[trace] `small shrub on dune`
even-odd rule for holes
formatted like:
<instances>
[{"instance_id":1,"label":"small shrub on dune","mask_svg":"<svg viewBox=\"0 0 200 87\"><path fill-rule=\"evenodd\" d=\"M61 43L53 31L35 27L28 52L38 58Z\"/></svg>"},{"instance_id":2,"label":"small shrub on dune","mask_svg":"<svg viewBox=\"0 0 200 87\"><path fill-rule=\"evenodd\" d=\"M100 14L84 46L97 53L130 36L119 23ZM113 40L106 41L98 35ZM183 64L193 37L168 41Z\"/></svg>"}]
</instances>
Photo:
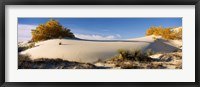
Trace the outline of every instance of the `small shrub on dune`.
<instances>
[{"instance_id":1,"label":"small shrub on dune","mask_svg":"<svg viewBox=\"0 0 200 87\"><path fill-rule=\"evenodd\" d=\"M63 37L61 36L59 36L60 41ZM61 41L60 43L59 41L59 45L62 45Z\"/></svg>"},{"instance_id":2,"label":"small shrub on dune","mask_svg":"<svg viewBox=\"0 0 200 87\"><path fill-rule=\"evenodd\" d=\"M144 62L150 62L154 60L152 59L145 54L147 53L142 53L142 51L137 49L135 51L134 49L131 53L132 57L131 55L131 60L135 61Z\"/></svg>"},{"instance_id":3,"label":"small shrub on dune","mask_svg":"<svg viewBox=\"0 0 200 87\"><path fill-rule=\"evenodd\" d=\"M35 43L33 42L29 44L31 45L28 46L28 48L32 48L35 47Z\"/></svg>"},{"instance_id":4,"label":"small shrub on dune","mask_svg":"<svg viewBox=\"0 0 200 87\"><path fill-rule=\"evenodd\" d=\"M115 57L119 59L118 62L120 59L123 60L137 61L142 62L149 62L154 60L150 58L144 53L142 53L142 51L138 49L134 49L130 51L128 50L120 49L119 51L118 49L119 56Z\"/></svg>"},{"instance_id":5,"label":"small shrub on dune","mask_svg":"<svg viewBox=\"0 0 200 87\"><path fill-rule=\"evenodd\" d=\"M59 45L62 45L61 41L60 43L59 41Z\"/></svg>"},{"instance_id":6,"label":"small shrub on dune","mask_svg":"<svg viewBox=\"0 0 200 87\"><path fill-rule=\"evenodd\" d=\"M153 49L147 49L146 54L148 56L153 55L155 53L151 50Z\"/></svg>"},{"instance_id":7,"label":"small shrub on dune","mask_svg":"<svg viewBox=\"0 0 200 87\"><path fill-rule=\"evenodd\" d=\"M128 50L120 49L118 50L119 56L119 58L122 59L126 59L129 55L130 54Z\"/></svg>"},{"instance_id":8,"label":"small shrub on dune","mask_svg":"<svg viewBox=\"0 0 200 87\"><path fill-rule=\"evenodd\" d=\"M139 57L143 55L141 50L137 49L132 49L130 52L131 57Z\"/></svg>"}]
</instances>

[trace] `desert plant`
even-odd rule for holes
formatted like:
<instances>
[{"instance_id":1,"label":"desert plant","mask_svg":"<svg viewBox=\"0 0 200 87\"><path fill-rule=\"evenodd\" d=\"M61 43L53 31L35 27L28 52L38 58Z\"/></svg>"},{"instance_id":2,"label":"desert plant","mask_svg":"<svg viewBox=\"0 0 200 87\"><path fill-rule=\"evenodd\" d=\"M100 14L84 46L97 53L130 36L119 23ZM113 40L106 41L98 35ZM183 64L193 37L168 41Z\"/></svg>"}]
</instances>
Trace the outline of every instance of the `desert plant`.
<instances>
[{"instance_id":1,"label":"desert plant","mask_svg":"<svg viewBox=\"0 0 200 87\"><path fill-rule=\"evenodd\" d=\"M147 56L153 55L155 53L151 50L153 49L147 49L147 51L145 52Z\"/></svg>"},{"instance_id":2,"label":"desert plant","mask_svg":"<svg viewBox=\"0 0 200 87\"><path fill-rule=\"evenodd\" d=\"M62 45L61 41L60 43L59 41L59 45Z\"/></svg>"},{"instance_id":3,"label":"desert plant","mask_svg":"<svg viewBox=\"0 0 200 87\"><path fill-rule=\"evenodd\" d=\"M124 49L120 49L118 50L119 56L119 58L122 59L126 59L129 55L129 51Z\"/></svg>"},{"instance_id":4,"label":"desert plant","mask_svg":"<svg viewBox=\"0 0 200 87\"><path fill-rule=\"evenodd\" d=\"M167 40L181 40L182 38L182 28L180 28L178 32L170 30L173 28L164 28L160 26L158 27L152 26L154 27L149 27L151 28L147 29L146 33L146 36L152 35L159 36L163 36L161 37ZM155 41L156 39L155 37L155 39L153 38Z\"/></svg>"},{"instance_id":5,"label":"desert plant","mask_svg":"<svg viewBox=\"0 0 200 87\"><path fill-rule=\"evenodd\" d=\"M18 45L18 52L20 52L26 50L30 48L33 48L35 45L35 43L33 42L29 43L28 45L22 46Z\"/></svg>"},{"instance_id":6,"label":"desert plant","mask_svg":"<svg viewBox=\"0 0 200 87\"><path fill-rule=\"evenodd\" d=\"M134 49L130 51L128 50L120 49L118 50L119 56L114 58L118 58L124 60L138 61L141 62L146 62L155 61L153 59L149 58L146 54L142 53L142 51L138 49Z\"/></svg>"},{"instance_id":7,"label":"desert plant","mask_svg":"<svg viewBox=\"0 0 200 87\"><path fill-rule=\"evenodd\" d=\"M26 47L18 47L18 52L24 51L25 50L29 48L30 47L24 46Z\"/></svg>"},{"instance_id":8,"label":"desert plant","mask_svg":"<svg viewBox=\"0 0 200 87\"><path fill-rule=\"evenodd\" d=\"M18 54L18 61L30 61L31 60L29 55L24 55Z\"/></svg>"},{"instance_id":9,"label":"desert plant","mask_svg":"<svg viewBox=\"0 0 200 87\"><path fill-rule=\"evenodd\" d=\"M51 19L49 21L44 24L40 24L35 30L32 30L32 41L36 42L38 41L52 39L56 38L63 37L75 38L74 34L70 31L70 29L63 27L58 21Z\"/></svg>"},{"instance_id":10,"label":"desert plant","mask_svg":"<svg viewBox=\"0 0 200 87\"><path fill-rule=\"evenodd\" d=\"M23 64L23 67L27 68L30 67L30 64L27 63L26 65L25 62L31 62L31 60L29 56L27 55L22 55L18 54L18 68L21 68Z\"/></svg>"},{"instance_id":11,"label":"desert plant","mask_svg":"<svg viewBox=\"0 0 200 87\"><path fill-rule=\"evenodd\" d=\"M19 55L18 64L18 69L92 69L97 68L95 69L99 68L94 65L89 63L83 63L75 62L71 61L71 62L69 61L57 58L57 59L41 58L40 58L33 60L30 59L29 56L25 55Z\"/></svg>"},{"instance_id":12,"label":"desert plant","mask_svg":"<svg viewBox=\"0 0 200 87\"><path fill-rule=\"evenodd\" d=\"M139 49L133 49L129 51L131 52L130 53L131 57L141 57L139 56L143 55L141 50Z\"/></svg>"},{"instance_id":13,"label":"desert plant","mask_svg":"<svg viewBox=\"0 0 200 87\"><path fill-rule=\"evenodd\" d=\"M35 47L35 43L33 42L29 44L31 45L28 46L28 48L32 48Z\"/></svg>"}]
</instances>

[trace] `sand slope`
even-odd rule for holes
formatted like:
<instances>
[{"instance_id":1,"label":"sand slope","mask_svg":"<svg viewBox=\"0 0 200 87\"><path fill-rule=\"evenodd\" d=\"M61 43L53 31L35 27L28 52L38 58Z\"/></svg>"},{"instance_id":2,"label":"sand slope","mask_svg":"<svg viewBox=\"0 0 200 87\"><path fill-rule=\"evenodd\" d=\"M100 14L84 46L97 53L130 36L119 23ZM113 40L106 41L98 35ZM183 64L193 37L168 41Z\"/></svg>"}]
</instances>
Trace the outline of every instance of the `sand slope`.
<instances>
[{"instance_id":1,"label":"sand slope","mask_svg":"<svg viewBox=\"0 0 200 87\"><path fill-rule=\"evenodd\" d=\"M37 43L35 47L32 48L21 52L20 54L29 54L32 59L43 58L60 58L65 60L81 62L88 62L92 63L101 60L106 60L110 58L111 58L117 54L117 50L120 49L125 49L129 50L134 49L141 49L144 51L148 49L152 49L153 51L160 52L170 52L176 50L180 43L178 43L174 41L168 41L161 39L160 39L156 41L151 37L153 36L148 36L144 37L126 40L105 40L107 41L100 40L102 41L94 40L87 40L67 39L56 39L48 40ZM63 43L61 44L63 45L59 45L59 42Z\"/></svg>"}]
</instances>

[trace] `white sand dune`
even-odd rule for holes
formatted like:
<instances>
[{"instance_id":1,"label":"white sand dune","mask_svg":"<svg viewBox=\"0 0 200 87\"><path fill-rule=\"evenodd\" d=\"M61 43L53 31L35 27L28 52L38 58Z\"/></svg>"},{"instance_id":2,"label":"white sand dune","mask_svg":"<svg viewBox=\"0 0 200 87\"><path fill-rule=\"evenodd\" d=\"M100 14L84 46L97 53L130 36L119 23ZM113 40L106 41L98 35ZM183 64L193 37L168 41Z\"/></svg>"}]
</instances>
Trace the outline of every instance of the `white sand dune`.
<instances>
[{"instance_id":1,"label":"white sand dune","mask_svg":"<svg viewBox=\"0 0 200 87\"><path fill-rule=\"evenodd\" d=\"M156 40L158 41L153 40L152 36L147 36L145 37L132 39L126 40L104 40L106 41L100 40L87 40L67 39L56 39L48 40L41 42L37 43L36 46L30 49L24 51L19 54L24 54L31 55L29 56L33 59L42 58L60 58L65 60L81 62L87 62L92 63L101 60L101 61L109 59L113 57L117 54L117 50L120 49L125 49L129 50L134 49L140 49L144 51L148 49L152 49L153 51L160 52L170 52L176 50L177 48L180 44L176 42L172 41L167 41L162 39ZM63 45L59 45L59 42L63 43L61 44Z\"/></svg>"}]
</instances>

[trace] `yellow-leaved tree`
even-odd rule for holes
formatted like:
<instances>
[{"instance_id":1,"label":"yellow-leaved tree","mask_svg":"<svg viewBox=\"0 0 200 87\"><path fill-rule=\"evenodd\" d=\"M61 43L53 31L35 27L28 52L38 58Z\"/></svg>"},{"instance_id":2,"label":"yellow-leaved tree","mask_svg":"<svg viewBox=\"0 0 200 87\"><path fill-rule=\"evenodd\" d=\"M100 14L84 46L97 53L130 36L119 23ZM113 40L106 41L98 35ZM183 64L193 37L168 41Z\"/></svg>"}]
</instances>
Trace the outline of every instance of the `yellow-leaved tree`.
<instances>
[{"instance_id":1,"label":"yellow-leaved tree","mask_svg":"<svg viewBox=\"0 0 200 87\"><path fill-rule=\"evenodd\" d=\"M69 30L71 29L66 28L60 24L57 20L51 19L49 21L44 24L40 24L38 27L37 26L35 30L32 30L32 41L35 42L43 40L45 40L59 38L75 38L74 34Z\"/></svg>"}]
</instances>

